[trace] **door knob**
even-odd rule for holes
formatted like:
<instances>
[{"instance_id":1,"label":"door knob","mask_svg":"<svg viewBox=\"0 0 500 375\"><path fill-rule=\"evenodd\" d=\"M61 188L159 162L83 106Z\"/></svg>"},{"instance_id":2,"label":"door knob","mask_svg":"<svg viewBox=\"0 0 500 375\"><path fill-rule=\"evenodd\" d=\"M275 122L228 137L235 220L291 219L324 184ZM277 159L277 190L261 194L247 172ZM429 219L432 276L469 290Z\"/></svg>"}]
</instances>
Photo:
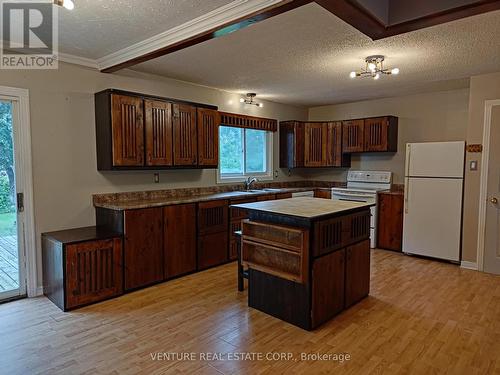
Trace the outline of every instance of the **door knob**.
<instances>
[{"instance_id":1,"label":"door knob","mask_svg":"<svg viewBox=\"0 0 500 375\"><path fill-rule=\"evenodd\" d=\"M498 199L496 197L492 197L491 199L490 197L490 203L495 204L495 205L498 204Z\"/></svg>"}]
</instances>

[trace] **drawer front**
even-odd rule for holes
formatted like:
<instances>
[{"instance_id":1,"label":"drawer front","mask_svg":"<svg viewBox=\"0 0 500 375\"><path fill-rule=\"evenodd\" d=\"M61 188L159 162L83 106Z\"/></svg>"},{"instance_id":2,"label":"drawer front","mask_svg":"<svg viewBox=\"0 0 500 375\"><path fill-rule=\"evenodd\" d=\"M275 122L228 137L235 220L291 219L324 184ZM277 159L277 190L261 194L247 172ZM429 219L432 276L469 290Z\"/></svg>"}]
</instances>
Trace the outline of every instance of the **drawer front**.
<instances>
[{"instance_id":1,"label":"drawer front","mask_svg":"<svg viewBox=\"0 0 500 375\"><path fill-rule=\"evenodd\" d=\"M292 193L290 192L286 192L288 193L280 193L276 194L276 198L277 200L281 199L285 199L292 198Z\"/></svg>"},{"instance_id":2,"label":"drawer front","mask_svg":"<svg viewBox=\"0 0 500 375\"><path fill-rule=\"evenodd\" d=\"M351 215L345 218L343 229L345 237L345 246L365 240L369 239L370 233L370 226L371 214L369 210L365 211Z\"/></svg>"},{"instance_id":3,"label":"drawer front","mask_svg":"<svg viewBox=\"0 0 500 375\"><path fill-rule=\"evenodd\" d=\"M205 202L199 203L198 208L198 232L201 234L213 233L222 232L222 231L227 232L228 226L228 200L217 201Z\"/></svg>"},{"instance_id":4,"label":"drawer front","mask_svg":"<svg viewBox=\"0 0 500 375\"><path fill-rule=\"evenodd\" d=\"M247 238L254 241L265 243L270 245L284 248L290 251L300 252L303 246L304 238L304 231L299 229L290 227L273 225L266 223L262 223L246 220L244 220L242 226L243 235Z\"/></svg>"},{"instance_id":5,"label":"drawer front","mask_svg":"<svg viewBox=\"0 0 500 375\"><path fill-rule=\"evenodd\" d=\"M276 195L274 194L268 194L270 195L265 195L257 197L257 201L261 201L274 200L276 199Z\"/></svg>"},{"instance_id":6,"label":"drawer front","mask_svg":"<svg viewBox=\"0 0 500 375\"><path fill-rule=\"evenodd\" d=\"M79 306L103 300L123 293L122 280L122 240L119 238L114 239L88 242L66 246L66 308L70 309Z\"/></svg>"}]
</instances>

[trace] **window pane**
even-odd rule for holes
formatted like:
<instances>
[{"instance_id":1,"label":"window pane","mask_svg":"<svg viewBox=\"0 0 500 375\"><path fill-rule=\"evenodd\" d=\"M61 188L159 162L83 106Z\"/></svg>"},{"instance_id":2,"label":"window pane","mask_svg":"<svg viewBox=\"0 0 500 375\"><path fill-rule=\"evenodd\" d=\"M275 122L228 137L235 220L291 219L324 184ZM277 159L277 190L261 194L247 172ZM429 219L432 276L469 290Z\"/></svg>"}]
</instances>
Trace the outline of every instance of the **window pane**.
<instances>
[{"instance_id":1,"label":"window pane","mask_svg":"<svg viewBox=\"0 0 500 375\"><path fill-rule=\"evenodd\" d=\"M246 145L245 149L246 155L246 173L255 173L259 172L262 173L266 172L266 155L267 151L266 138L267 132L260 130L246 129Z\"/></svg>"},{"instance_id":2,"label":"window pane","mask_svg":"<svg viewBox=\"0 0 500 375\"><path fill-rule=\"evenodd\" d=\"M221 174L243 174L243 150L242 133L243 129L231 127L220 126L219 128L220 140L219 138L220 146L220 170Z\"/></svg>"}]
</instances>

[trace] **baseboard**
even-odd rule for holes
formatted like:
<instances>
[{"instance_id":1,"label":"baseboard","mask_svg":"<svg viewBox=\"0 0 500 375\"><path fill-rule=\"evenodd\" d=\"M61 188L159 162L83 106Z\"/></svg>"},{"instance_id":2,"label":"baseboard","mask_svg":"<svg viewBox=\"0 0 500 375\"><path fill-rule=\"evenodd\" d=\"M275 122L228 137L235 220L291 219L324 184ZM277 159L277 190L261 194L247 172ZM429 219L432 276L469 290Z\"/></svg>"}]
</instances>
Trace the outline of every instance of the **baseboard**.
<instances>
[{"instance_id":1,"label":"baseboard","mask_svg":"<svg viewBox=\"0 0 500 375\"><path fill-rule=\"evenodd\" d=\"M461 262L460 267L465 269L476 270L477 272L478 267L476 262L462 261Z\"/></svg>"}]
</instances>

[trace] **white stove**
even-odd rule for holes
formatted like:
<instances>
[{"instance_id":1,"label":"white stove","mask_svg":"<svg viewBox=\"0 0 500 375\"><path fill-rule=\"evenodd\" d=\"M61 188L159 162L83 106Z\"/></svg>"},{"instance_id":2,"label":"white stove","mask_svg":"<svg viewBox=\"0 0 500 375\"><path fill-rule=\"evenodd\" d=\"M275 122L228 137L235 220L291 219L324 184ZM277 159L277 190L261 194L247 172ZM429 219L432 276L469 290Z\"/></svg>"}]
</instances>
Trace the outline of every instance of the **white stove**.
<instances>
[{"instance_id":1,"label":"white stove","mask_svg":"<svg viewBox=\"0 0 500 375\"><path fill-rule=\"evenodd\" d=\"M390 189L392 181L392 172L380 171L349 171L347 179L347 187L336 188L332 188L332 199L336 200L355 201L375 204L375 206L371 208L372 218L371 216L370 230L371 246L372 248L376 247L377 207L377 192Z\"/></svg>"}]
</instances>

